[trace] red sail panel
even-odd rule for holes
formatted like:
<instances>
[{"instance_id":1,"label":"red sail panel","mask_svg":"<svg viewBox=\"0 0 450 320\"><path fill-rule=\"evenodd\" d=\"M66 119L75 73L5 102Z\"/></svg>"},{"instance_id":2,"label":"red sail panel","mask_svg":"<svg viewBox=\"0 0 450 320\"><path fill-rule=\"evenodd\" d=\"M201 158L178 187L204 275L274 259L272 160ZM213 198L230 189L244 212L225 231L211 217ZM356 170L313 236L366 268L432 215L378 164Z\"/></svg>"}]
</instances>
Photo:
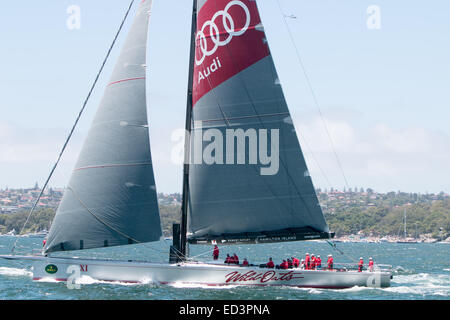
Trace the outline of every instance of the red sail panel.
<instances>
[{"instance_id":1,"label":"red sail panel","mask_svg":"<svg viewBox=\"0 0 450 320\"><path fill-rule=\"evenodd\" d=\"M198 13L196 40L196 54L194 68L193 101L194 106L199 99L222 83L270 54L255 0L216 0L206 2L200 9Z\"/></svg>"}]
</instances>

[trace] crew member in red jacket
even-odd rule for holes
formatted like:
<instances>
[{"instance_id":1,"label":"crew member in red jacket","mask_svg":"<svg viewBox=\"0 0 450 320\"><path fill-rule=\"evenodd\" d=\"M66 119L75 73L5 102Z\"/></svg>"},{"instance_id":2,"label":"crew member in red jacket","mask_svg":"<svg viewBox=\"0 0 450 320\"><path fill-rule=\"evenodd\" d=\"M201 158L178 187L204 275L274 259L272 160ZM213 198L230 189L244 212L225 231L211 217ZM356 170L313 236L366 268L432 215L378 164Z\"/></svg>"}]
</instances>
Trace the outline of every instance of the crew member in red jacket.
<instances>
[{"instance_id":1,"label":"crew member in red jacket","mask_svg":"<svg viewBox=\"0 0 450 320\"><path fill-rule=\"evenodd\" d=\"M310 267L310 258L309 253L306 253L305 260L305 268L307 271Z\"/></svg>"},{"instance_id":2,"label":"crew member in red jacket","mask_svg":"<svg viewBox=\"0 0 450 320\"><path fill-rule=\"evenodd\" d=\"M358 272L362 272L364 263L363 260L363 259L361 256L358 264Z\"/></svg>"},{"instance_id":3,"label":"crew member in red jacket","mask_svg":"<svg viewBox=\"0 0 450 320\"><path fill-rule=\"evenodd\" d=\"M234 253L232 258L232 260L233 258L232 263L237 264L239 264L239 260L238 256Z\"/></svg>"},{"instance_id":4,"label":"crew member in red jacket","mask_svg":"<svg viewBox=\"0 0 450 320\"><path fill-rule=\"evenodd\" d=\"M244 257L243 266L245 267L249 265L248 260L245 258Z\"/></svg>"},{"instance_id":5,"label":"crew member in red jacket","mask_svg":"<svg viewBox=\"0 0 450 320\"><path fill-rule=\"evenodd\" d=\"M311 254L310 267L311 270L315 270L316 263L315 259L316 261L315 255L313 254Z\"/></svg>"},{"instance_id":6,"label":"crew member in red jacket","mask_svg":"<svg viewBox=\"0 0 450 320\"><path fill-rule=\"evenodd\" d=\"M227 256L224 262L225 263L230 264L231 262L231 258L229 254L227 254Z\"/></svg>"},{"instance_id":7,"label":"crew member in red jacket","mask_svg":"<svg viewBox=\"0 0 450 320\"><path fill-rule=\"evenodd\" d=\"M275 267L271 257L270 256L269 261L266 265L267 268L274 268Z\"/></svg>"},{"instance_id":8,"label":"crew member in red jacket","mask_svg":"<svg viewBox=\"0 0 450 320\"><path fill-rule=\"evenodd\" d=\"M329 270L332 270L333 268L333 258L331 254L329 255L328 256L327 265Z\"/></svg>"},{"instance_id":9,"label":"crew member in red jacket","mask_svg":"<svg viewBox=\"0 0 450 320\"><path fill-rule=\"evenodd\" d=\"M293 268L293 264L292 260L288 258L287 260L288 266L288 268Z\"/></svg>"},{"instance_id":10,"label":"crew member in red jacket","mask_svg":"<svg viewBox=\"0 0 450 320\"><path fill-rule=\"evenodd\" d=\"M299 259L298 259L294 257L292 257L292 260L294 268L298 268L300 264L300 263Z\"/></svg>"},{"instance_id":11,"label":"crew member in red jacket","mask_svg":"<svg viewBox=\"0 0 450 320\"><path fill-rule=\"evenodd\" d=\"M369 261L369 266L368 264L369 268L369 271L372 272L373 272L374 267L374 263L372 258L370 256Z\"/></svg>"},{"instance_id":12,"label":"crew member in red jacket","mask_svg":"<svg viewBox=\"0 0 450 320\"><path fill-rule=\"evenodd\" d=\"M213 252L213 260L218 260L219 256L219 249L217 245L215 245Z\"/></svg>"},{"instance_id":13,"label":"crew member in red jacket","mask_svg":"<svg viewBox=\"0 0 450 320\"><path fill-rule=\"evenodd\" d=\"M286 260L282 260L284 261L280 264L279 268L280 266L280 269L288 269L288 264Z\"/></svg>"},{"instance_id":14,"label":"crew member in red jacket","mask_svg":"<svg viewBox=\"0 0 450 320\"><path fill-rule=\"evenodd\" d=\"M317 269L321 269L321 261L322 263L320 256L321 255L318 255L315 261L315 262Z\"/></svg>"}]
</instances>

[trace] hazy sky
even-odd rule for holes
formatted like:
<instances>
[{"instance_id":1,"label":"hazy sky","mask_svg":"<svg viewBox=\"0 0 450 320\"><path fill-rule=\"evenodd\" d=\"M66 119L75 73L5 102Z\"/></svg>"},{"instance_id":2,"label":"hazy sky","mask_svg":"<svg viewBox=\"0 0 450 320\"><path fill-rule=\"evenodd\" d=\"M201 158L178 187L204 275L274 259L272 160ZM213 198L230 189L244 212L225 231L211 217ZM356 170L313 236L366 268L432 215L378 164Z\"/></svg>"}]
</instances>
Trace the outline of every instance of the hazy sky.
<instances>
[{"instance_id":1,"label":"hazy sky","mask_svg":"<svg viewBox=\"0 0 450 320\"><path fill-rule=\"evenodd\" d=\"M378 191L437 192L450 190L450 2L443 0L426 1L386 0L373 1L359 0L258 0L268 39L290 110L299 130L298 134L316 187L341 189L346 186L296 54L295 45L299 51L350 187L371 187ZM27 187L44 182L75 119L128 5L129 0L39 0L9 1L0 3L0 98L0 187ZM181 192L182 168L171 163L170 156L174 144L170 139L173 129L184 128L191 11L192 0L154 0L149 34L148 75L148 106L151 144L158 192ZM50 185L62 187L66 184L130 24L129 19L60 166ZM80 29L68 29L68 8L74 5L81 9ZM295 42L290 39L284 18L288 24ZM278 2L282 6L285 19L278 6ZM378 11L369 10L373 4Z\"/></svg>"}]
</instances>

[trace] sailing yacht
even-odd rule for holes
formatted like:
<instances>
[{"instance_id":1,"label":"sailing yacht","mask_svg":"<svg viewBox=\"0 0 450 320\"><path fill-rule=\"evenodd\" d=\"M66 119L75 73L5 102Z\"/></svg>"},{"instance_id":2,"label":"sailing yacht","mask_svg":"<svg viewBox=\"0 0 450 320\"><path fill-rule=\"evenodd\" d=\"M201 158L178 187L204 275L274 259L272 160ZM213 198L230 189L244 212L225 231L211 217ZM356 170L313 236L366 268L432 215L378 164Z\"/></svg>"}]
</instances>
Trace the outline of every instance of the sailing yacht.
<instances>
[{"instance_id":1,"label":"sailing yacht","mask_svg":"<svg viewBox=\"0 0 450 320\"><path fill-rule=\"evenodd\" d=\"M75 270L79 275L105 281L170 283L219 286L226 285L275 285L323 288L346 288L354 286L390 286L391 272L382 269L372 272L333 270L268 269L263 266L244 266L200 262L189 259L189 245L218 243L222 245L247 244L324 239L331 239L334 235L329 229L318 201L276 71L256 2L252 0L193 0L190 61L186 113L186 133L181 224L173 227L173 244L170 249L168 263L111 260L53 256L54 253L159 241L162 235L150 146L146 108L146 64L147 36L152 0L142 0L119 58L54 219L42 254L29 256L9 255L0 258L29 261L33 264L33 280L50 279L67 282ZM211 147L211 137L227 136L231 129L236 135L231 138L238 140L238 135L258 132L260 147L266 141L265 152L279 146L276 171L260 159L248 164L233 160L247 160L253 157L251 148L242 148L239 142L222 154L226 161L221 161L218 142ZM198 161L198 148L205 150L209 145L213 162Z\"/></svg>"},{"instance_id":2,"label":"sailing yacht","mask_svg":"<svg viewBox=\"0 0 450 320\"><path fill-rule=\"evenodd\" d=\"M417 240L413 238L408 238L407 236L406 225L406 208L404 208L403 223L404 232L403 233L403 238L399 240L396 241L396 243L400 243L407 244L417 243Z\"/></svg>"}]
</instances>

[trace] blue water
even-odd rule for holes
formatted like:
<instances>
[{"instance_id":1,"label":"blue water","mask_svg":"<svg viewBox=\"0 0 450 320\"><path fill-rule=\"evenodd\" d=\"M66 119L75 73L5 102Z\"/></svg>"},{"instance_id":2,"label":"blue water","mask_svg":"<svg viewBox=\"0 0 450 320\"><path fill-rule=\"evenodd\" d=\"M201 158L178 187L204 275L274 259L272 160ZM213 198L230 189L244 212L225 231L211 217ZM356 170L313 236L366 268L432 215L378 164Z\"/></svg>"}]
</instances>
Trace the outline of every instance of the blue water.
<instances>
[{"instance_id":1,"label":"blue water","mask_svg":"<svg viewBox=\"0 0 450 320\"><path fill-rule=\"evenodd\" d=\"M26 262L0 260L0 299L55 299L59 300L84 299L131 299L135 300L152 299L174 300L187 299L258 300L262 299L277 300L331 299L384 300L450 300L450 244L438 243L434 244L356 243L337 243L338 248L344 252L344 256L333 250L326 242L292 242L282 243L221 247L221 258L228 254L236 253L241 259L246 258L252 263L265 262L270 255L277 264L284 258L292 256L302 256L307 252L321 255L323 261L329 253L334 255L336 264L352 262L350 258L364 257L366 261L372 256L377 263L393 265L394 276L389 289L357 287L341 290L319 289L304 289L285 287L245 287L239 286L209 287L172 285L106 283L97 281L84 281L79 290L67 288L66 283L32 282L30 268ZM155 262L167 262L170 241L162 241L156 243L91 250L76 252L76 256L101 258L147 260ZM16 251L30 251L41 247L42 239L20 238ZM190 246L190 256L198 256L198 260L210 260L211 246ZM13 243L18 238L8 237L0 237L0 254L9 254Z\"/></svg>"}]
</instances>

